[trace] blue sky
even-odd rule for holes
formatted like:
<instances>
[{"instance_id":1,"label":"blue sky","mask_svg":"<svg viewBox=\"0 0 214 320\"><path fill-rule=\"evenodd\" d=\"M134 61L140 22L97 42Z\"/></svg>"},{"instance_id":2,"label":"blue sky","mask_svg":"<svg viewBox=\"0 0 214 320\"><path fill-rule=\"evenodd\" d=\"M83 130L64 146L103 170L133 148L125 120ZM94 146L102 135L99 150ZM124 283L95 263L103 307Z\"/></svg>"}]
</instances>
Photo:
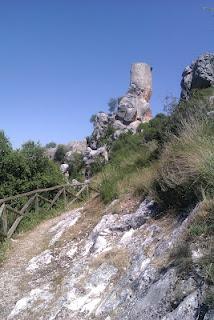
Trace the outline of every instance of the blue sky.
<instances>
[{"instance_id":1,"label":"blue sky","mask_svg":"<svg viewBox=\"0 0 214 320\"><path fill-rule=\"evenodd\" d=\"M0 129L4 130L15 147L19 147L23 142L30 139L46 143L50 141L61 143L81 139L92 131L89 121L90 115L101 110L107 110L106 106L109 98L123 95L128 88L130 67L131 63L141 61L151 64L153 68L153 91L152 104L153 114L162 111L164 97L170 95L179 96L181 75L185 66L202 53L214 51L214 17L212 13L205 11L202 7L214 7L214 1L197 0L62 0L0 0L0 41L1 45L0 56Z\"/></svg>"}]
</instances>

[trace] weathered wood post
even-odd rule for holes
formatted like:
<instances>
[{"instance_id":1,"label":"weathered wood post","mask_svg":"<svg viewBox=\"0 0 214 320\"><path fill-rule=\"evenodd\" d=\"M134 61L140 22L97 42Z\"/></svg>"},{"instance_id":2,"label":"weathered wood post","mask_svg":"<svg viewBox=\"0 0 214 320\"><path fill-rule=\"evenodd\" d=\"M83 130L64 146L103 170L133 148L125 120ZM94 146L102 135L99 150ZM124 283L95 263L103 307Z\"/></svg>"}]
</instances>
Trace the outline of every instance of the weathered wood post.
<instances>
[{"instance_id":1,"label":"weathered wood post","mask_svg":"<svg viewBox=\"0 0 214 320\"><path fill-rule=\"evenodd\" d=\"M2 220L2 223L3 233L6 237L7 233L7 214L6 205L7 204L3 203L0 209L0 216Z\"/></svg>"},{"instance_id":2,"label":"weathered wood post","mask_svg":"<svg viewBox=\"0 0 214 320\"><path fill-rule=\"evenodd\" d=\"M36 193L35 198L35 212L38 213L39 211L39 198L38 193Z\"/></svg>"},{"instance_id":3,"label":"weathered wood post","mask_svg":"<svg viewBox=\"0 0 214 320\"><path fill-rule=\"evenodd\" d=\"M64 204L64 208L66 208L67 204L67 198L66 191L66 187L64 187L63 190Z\"/></svg>"}]
</instances>

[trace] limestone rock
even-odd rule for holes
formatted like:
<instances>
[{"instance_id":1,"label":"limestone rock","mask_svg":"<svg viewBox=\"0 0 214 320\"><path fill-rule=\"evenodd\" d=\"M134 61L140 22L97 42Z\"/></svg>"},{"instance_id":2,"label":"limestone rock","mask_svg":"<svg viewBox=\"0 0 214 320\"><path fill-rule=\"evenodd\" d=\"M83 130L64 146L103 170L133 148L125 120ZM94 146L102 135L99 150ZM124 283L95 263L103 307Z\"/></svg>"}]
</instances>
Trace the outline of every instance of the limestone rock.
<instances>
[{"instance_id":1,"label":"limestone rock","mask_svg":"<svg viewBox=\"0 0 214 320\"><path fill-rule=\"evenodd\" d=\"M86 140L81 140L83 141L72 141L67 144L64 144L64 145L66 152L65 159L66 161L70 161L73 159L73 155L74 153L78 153L82 154L85 152L86 148ZM47 148L45 151L45 153L49 159L54 160L54 158L57 148L57 146L53 148Z\"/></svg>"},{"instance_id":2,"label":"limestone rock","mask_svg":"<svg viewBox=\"0 0 214 320\"><path fill-rule=\"evenodd\" d=\"M31 319L46 320L149 320L195 320L200 319L213 320L214 311L203 303L208 285L203 277L199 276L197 269L193 267L191 271L183 275L173 264L169 264L168 256L172 249L173 245L178 245L190 226L197 213L196 208L183 220L167 215L154 219L155 211L154 202L147 199L141 203L137 210L131 210L129 214L124 212L116 213L111 212L113 202L109 207L110 211L96 214L92 207L87 210L87 204L82 208L72 210L46 223L36 239L40 246L35 246L35 231L31 232L30 249L26 245L26 238L19 240L16 249L20 250L20 254L15 253L13 257L15 264L11 269L11 260L1 271L0 293L1 297L0 305L1 309L0 320L27 320Z\"/></svg>"},{"instance_id":3,"label":"limestone rock","mask_svg":"<svg viewBox=\"0 0 214 320\"><path fill-rule=\"evenodd\" d=\"M94 129L91 136L87 137L87 144L90 148L95 150L99 148L102 145L100 140L105 137L106 134L108 130L112 125L113 127L114 118L115 117L111 115L104 112L100 112L96 114L96 115L94 123Z\"/></svg>"},{"instance_id":4,"label":"limestone rock","mask_svg":"<svg viewBox=\"0 0 214 320\"><path fill-rule=\"evenodd\" d=\"M205 318L204 316L204 320L213 320L214 318L214 309L211 310L207 312L209 313L206 313Z\"/></svg>"},{"instance_id":5,"label":"limestone rock","mask_svg":"<svg viewBox=\"0 0 214 320\"><path fill-rule=\"evenodd\" d=\"M83 141L72 141L70 142L66 145L65 146L68 151L66 153L65 157L66 161L72 161L75 153L82 154L85 152L87 146L86 144L86 140L81 140Z\"/></svg>"},{"instance_id":6,"label":"limestone rock","mask_svg":"<svg viewBox=\"0 0 214 320\"><path fill-rule=\"evenodd\" d=\"M102 147L101 147L96 150L94 150L89 147L86 150L84 154L83 160L85 164L85 178L88 179L91 177L91 165L97 161L100 163L104 163L108 162L108 153L105 145Z\"/></svg>"},{"instance_id":7,"label":"limestone rock","mask_svg":"<svg viewBox=\"0 0 214 320\"><path fill-rule=\"evenodd\" d=\"M181 88L182 88L181 93L181 99L188 100L190 93L191 89L201 89L206 88L212 86L214 86L214 54L212 53L207 53L202 55L195 61L189 66L186 67L182 75Z\"/></svg>"},{"instance_id":8,"label":"limestone rock","mask_svg":"<svg viewBox=\"0 0 214 320\"><path fill-rule=\"evenodd\" d=\"M109 146L114 140L118 139L120 135L129 132L136 133L138 128L141 123L149 121L152 117L149 101L152 93L152 69L148 64L142 63L134 63L131 67L129 88L127 92L120 100L116 113L110 114L103 112L96 113L94 124L94 129L91 136L87 137L87 146L92 150L97 150L102 147L104 143ZM89 167L95 160L94 156L90 156L94 153L86 151L84 156L84 160L87 167L87 172L90 171Z\"/></svg>"},{"instance_id":9,"label":"limestone rock","mask_svg":"<svg viewBox=\"0 0 214 320\"><path fill-rule=\"evenodd\" d=\"M148 114L152 115L151 114L151 109L149 103L150 98L152 93L152 75L151 71L152 71L151 67L147 64L143 63L136 63L132 65L131 70L130 81L130 85L127 93L120 101L116 115L116 119L118 119L125 124L129 124L134 121L139 120L143 122L146 115L146 122L148 119Z\"/></svg>"},{"instance_id":10,"label":"limestone rock","mask_svg":"<svg viewBox=\"0 0 214 320\"><path fill-rule=\"evenodd\" d=\"M60 169L63 174L65 174L67 171L68 173L69 165L65 163L64 163L60 165Z\"/></svg>"}]
</instances>

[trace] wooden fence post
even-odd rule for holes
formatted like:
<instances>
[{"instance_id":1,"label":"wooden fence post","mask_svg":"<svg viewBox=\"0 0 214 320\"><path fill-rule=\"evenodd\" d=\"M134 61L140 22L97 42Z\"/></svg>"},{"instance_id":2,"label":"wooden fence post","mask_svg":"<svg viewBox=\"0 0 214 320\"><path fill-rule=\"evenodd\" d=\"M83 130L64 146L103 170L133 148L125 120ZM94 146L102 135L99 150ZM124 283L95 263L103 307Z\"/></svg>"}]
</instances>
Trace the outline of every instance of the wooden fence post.
<instances>
[{"instance_id":1,"label":"wooden fence post","mask_svg":"<svg viewBox=\"0 0 214 320\"><path fill-rule=\"evenodd\" d=\"M6 237L7 233L8 226L7 219L7 211L5 203L3 206L4 206L3 208L2 215L2 219L3 233Z\"/></svg>"},{"instance_id":2,"label":"wooden fence post","mask_svg":"<svg viewBox=\"0 0 214 320\"><path fill-rule=\"evenodd\" d=\"M63 192L63 189L61 189L55 196L48 208L48 210L50 210L58 199Z\"/></svg>"},{"instance_id":3,"label":"wooden fence post","mask_svg":"<svg viewBox=\"0 0 214 320\"><path fill-rule=\"evenodd\" d=\"M35 212L38 213L39 211L39 200L38 193L36 193L35 198Z\"/></svg>"},{"instance_id":4,"label":"wooden fence post","mask_svg":"<svg viewBox=\"0 0 214 320\"><path fill-rule=\"evenodd\" d=\"M7 237L10 238L11 238L12 235L15 231L22 219L27 215L27 211L32 204L35 199L35 194L34 196L30 198L20 211L20 216L18 217L17 218L10 228L7 233Z\"/></svg>"},{"instance_id":5,"label":"wooden fence post","mask_svg":"<svg viewBox=\"0 0 214 320\"><path fill-rule=\"evenodd\" d=\"M11 196L0 200L0 220L2 223L3 234L9 238L11 237L17 228L22 219L26 217L33 205L35 209L35 212L39 212L39 208L40 200L42 200L49 203L47 210L50 210L56 202L57 202L61 195L63 195L64 203L65 208L73 203L77 200L82 201L84 197L85 192L88 198L91 189L88 183L80 183L75 186L70 184L66 185L61 185L44 189L39 189L21 194L15 196ZM14 207L15 203L12 202L24 197L27 197L27 201L21 209ZM46 191L46 193L51 191L57 191L57 192L52 200L45 197L40 194ZM15 214L15 219L11 222L7 213L11 211ZM74 187L76 186L77 190L73 192L73 189L69 189L69 187ZM73 197L72 201L69 200L70 197ZM76 194L76 192L79 188L79 190Z\"/></svg>"},{"instance_id":6,"label":"wooden fence post","mask_svg":"<svg viewBox=\"0 0 214 320\"><path fill-rule=\"evenodd\" d=\"M66 193L66 189L64 186L63 190L64 202L64 208L66 208L67 204L67 198Z\"/></svg>"}]
</instances>

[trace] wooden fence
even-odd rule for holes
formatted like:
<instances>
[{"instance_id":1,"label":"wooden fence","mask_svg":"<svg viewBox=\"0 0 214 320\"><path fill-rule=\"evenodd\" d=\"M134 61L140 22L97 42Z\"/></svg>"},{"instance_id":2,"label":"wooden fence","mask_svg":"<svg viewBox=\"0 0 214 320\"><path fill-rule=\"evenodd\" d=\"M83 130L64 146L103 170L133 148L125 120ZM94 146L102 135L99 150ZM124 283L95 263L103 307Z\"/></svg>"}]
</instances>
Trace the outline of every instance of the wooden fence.
<instances>
[{"instance_id":1,"label":"wooden fence","mask_svg":"<svg viewBox=\"0 0 214 320\"><path fill-rule=\"evenodd\" d=\"M38 211L46 204L45 210L50 210L60 200L62 200L64 204L64 208L66 208L77 200L82 200L89 195L89 190L92 189L88 183L80 183L76 184L72 184L60 185L53 187L43 189L39 189L25 193L5 198L0 200L0 232L4 237L10 238L13 234L17 228L22 219Z\"/></svg>"}]
</instances>

